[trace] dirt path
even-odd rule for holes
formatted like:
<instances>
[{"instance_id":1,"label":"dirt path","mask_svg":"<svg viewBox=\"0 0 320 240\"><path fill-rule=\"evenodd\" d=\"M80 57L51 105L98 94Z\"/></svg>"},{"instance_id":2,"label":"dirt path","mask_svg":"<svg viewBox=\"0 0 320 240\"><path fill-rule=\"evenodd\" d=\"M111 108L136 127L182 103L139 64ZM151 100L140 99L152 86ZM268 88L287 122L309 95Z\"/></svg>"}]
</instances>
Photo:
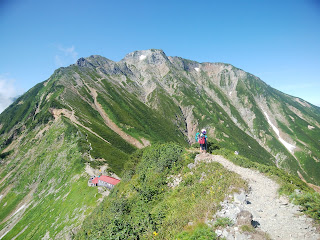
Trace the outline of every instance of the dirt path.
<instances>
[{"instance_id":1,"label":"dirt path","mask_svg":"<svg viewBox=\"0 0 320 240\"><path fill-rule=\"evenodd\" d=\"M51 109L51 113L52 113L56 121L60 118L61 114L62 115L70 119L72 123L73 123L80 126L96 136L105 142L109 144L111 143L109 142L95 132L91 130L91 129L85 126L78 121L77 120L74 115L74 114L73 110L71 113L69 110L65 109Z\"/></svg>"},{"instance_id":2,"label":"dirt path","mask_svg":"<svg viewBox=\"0 0 320 240\"><path fill-rule=\"evenodd\" d=\"M96 109L104 120L106 125L120 136L126 141L131 144L137 147L138 148L142 148L146 146L150 145L150 142L145 139L142 139L142 143L136 139L126 133L111 120L103 109L102 107L97 100L97 95L98 97L97 91L93 88L92 88L85 83L85 84L90 91L92 96L94 99L94 105Z\"/></svg>"},{"instance_id":3,"label":"dirt path","mask_svg":"<svg viewBox=\"0 0 320 240\"><path fill-rule=\"evenodd\" d=\"M310 187L314 189L316 192L320 193L320 187L318 186L307 182L299 171L297 171L299 178L304 182Z\"/></svg>"},{"instance_id":4,"label":"dirt path","mask_svg":"<svg viewBox=\"0 0 320 240\"><path fill-rule=\"evenodd\" d=\"M257 171L237 166L223 157L222 156L206 154L200 154L196 156L195 163L199 161L204 161L208 162L215 161L223 165L225 168L238 174L249 183L250 191L246 198L246 202L241 205L242 210L246 210L252 213L253 217L253 221L255 221L259 224L258 228L269 234L272 239L282 240L293 239L298 240L305 239L320 240L320 235L312 224L312 220L299 212L299 207L290 203L286 197L279 197L278 193L279 185L275 182Z\"/></svg>"}]
</instances>

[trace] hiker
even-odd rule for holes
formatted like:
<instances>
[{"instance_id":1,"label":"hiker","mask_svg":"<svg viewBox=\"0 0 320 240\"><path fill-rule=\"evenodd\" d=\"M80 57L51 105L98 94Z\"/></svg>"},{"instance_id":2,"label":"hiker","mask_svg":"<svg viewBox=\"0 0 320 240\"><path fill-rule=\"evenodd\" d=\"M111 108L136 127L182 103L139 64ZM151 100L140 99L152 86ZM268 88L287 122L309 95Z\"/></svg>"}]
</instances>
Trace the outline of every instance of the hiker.
<instances>
[{"instance_id":1,"label":"hiker","mask_svg":"<svg viewBox=\"0 0 320 240\"><path fill-rule=\"evenodd\" d=\"M204 129L202 129L201 132L196 134L196 139L198 143L199 141L200 147L200 153L206 153L207 149L207 139L206 130Z\"/></svg>"}]
</instances>

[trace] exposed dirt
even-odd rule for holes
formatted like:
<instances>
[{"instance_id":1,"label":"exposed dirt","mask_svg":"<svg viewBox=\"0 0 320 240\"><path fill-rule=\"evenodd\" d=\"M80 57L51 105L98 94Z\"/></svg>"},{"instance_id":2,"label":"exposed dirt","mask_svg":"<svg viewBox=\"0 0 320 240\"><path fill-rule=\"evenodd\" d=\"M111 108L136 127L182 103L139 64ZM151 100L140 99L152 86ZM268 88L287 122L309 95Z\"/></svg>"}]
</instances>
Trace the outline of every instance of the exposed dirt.
<instances>
[{"instance_id":1,"label":"exposed dirt","mask_svg":"<svg viewBox=\"0 0 320 240\"><path fill-rule=\"evenodd\" d=\"M306 183L306 184L317 192L320 193L320 187L318 186L307 182L298 170L297 172L298 174L300 179Z\"/></svg>"},{"instance_id":2,"label":"exposed dirt","mask_svg":"<svg viewBox=\"0 0 320 240\"><path fill-rule=\"evenodd\" d=\"M316 121L315 121L304 114L299 110L296 108L288 104L287 103L287 107L299 117L307 122L316 126L319 128L320 128L320 123L319 123Z\"/></svg>"},{"instance_id":3,"label":"exposed dirt","mask_svg":"<svg viewBox=\"0 0 320 240\"><path fill-rule=\"evenodd\" d=\"M302 102L299 98L295 98L295 102L296 101L302 105L306 107L310 107L308 108L312 107L306 102L302 100Z\"/></svg>"},{"instance_id":4,"label":"exposed dirt","mask_svg":"<svg viewBox=\"0 0 320 240\"><path fill-rule=\"evenodd\" d=\"M17 147L22 139L25 137L25 132L23 132L17 139L13 139L15 140L10 143L12 144L8 144L10 145L6 147L2 152L3 153L8 152L15 149L19 149L19 147Z\"/></svg>"},{"instance_id":5,"label":"exposed dirt","mask_svg":"<svg viewBox=\"0 0 320 240\"><path fill-rule=\"evenodd\" d=\"M71 120L73 123L82 127L96 136L107 143L110 144L110 142L109 142L103 138L95 132L93 131L89 128L80 123L75 117L74 114L74 112L70 112L69 110L65 109L50 109L50 110L54 117L56 121L63 115Z\"/></svg>"},{"instance_id":6,"label":"exposed dirt","mask_svg":"<svg viewBox=\"0 0 320 240\"><path fill-rule=\"evenodd\" d=\"M40 107L43 100L44 94L42 94L40 98L39 103L38 103L36 111L35 111L33 119L34 119L34 118L36 115L37 114L40 112Z\"/></svg>"},{"instance_id":7,"label":"exposed dirt","mask_svg":"<svg viewBox=\"0 0 320 240\"><path fill-rule=\"evenodd\" d=\"M142 148L147 146L151 144L150 143L148 140L144 139L143 138L142 143L136 139L126 133L111 120L103 109L102 107L97 100L97 95L98 97L97 91L86 84L86 85L90 91L92 96L94 100L94 104L95 108L99 113L104 120L105 124L111 129L124 139L124 140L138 148Z\"/></svg>"},{"instance_id":8,"label":"exposed dirt","mask_svg":"<svg viewBox=\"0 0 320 240\"><path fill-rule=\"evenodd\" d=\"M13 238L11 239L13 240L17 239L29 226L28 224L26 227Z\"/></svg>"},{"instance_id":9,"label":"exposed dirt","mask_svg":"<svg viewBox=\"0 0 320 240\"><path fill-rule=\"evenodd\" d=\"M41 137L42 137L44 132L48 130L49 130L50 126L51 125L46 125L43 129L39 130L36 136L35 135L35 139L41 139Z\"/></svg>"},{"instance_id":10,"label":"exposed dirt","mask_svg":"<svg viewBox=\"0 0 320 240\"><path fill-rule=\"evenodd\" d=\"M116 175L116 174L108 172L108 168L109 168L108 164L105 164L99 167L99 169L95 169L93 168L88 164L86 164L85 168L85 172L91 177L101 175L107 175L120 180L122 179Z\"/></svg>"}]
</instances>

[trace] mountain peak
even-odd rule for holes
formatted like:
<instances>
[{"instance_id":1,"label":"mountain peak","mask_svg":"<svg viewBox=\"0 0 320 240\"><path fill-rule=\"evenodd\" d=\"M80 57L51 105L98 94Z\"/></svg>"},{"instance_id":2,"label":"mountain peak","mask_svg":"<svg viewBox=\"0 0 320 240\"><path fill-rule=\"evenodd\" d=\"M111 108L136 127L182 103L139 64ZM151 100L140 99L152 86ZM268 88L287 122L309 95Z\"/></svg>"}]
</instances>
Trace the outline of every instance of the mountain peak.
<instances>
[{"instance_id":1,"label":"mountain peak","mask_svg":"<svg viewBox=\"0 0 320 240\"><path fill-rule=\"evenodd\" d=\"M82 58L84 57L78 59L76 63L76 65L80 66L81 67L97 67L112 63L113 63L113 61L99 55L92 55L86 58Z\"/></svg>"},{"instance_id":2,"label":"mountain peak","mask_svg":"<svg viewBox=\"0 0 320 240\"><path fill-rule=\"evenodd\" d=\"M84 58L82 57L78 59L76 63L76 65L81 66L79 67L84 67L88 65L88 61Z\"/></svg>"},{"instance_id":3,"label":"mountain peak","mask_svg":"<svg viewBox=\"0 0 320 240\"><path fill-rule=\"evenodd\" d=\"M147 50L141 50L132 52L126 55L121 61L123 61L129 63L145 62L148 64L152 64L156 65L161 64L167 61L169 61L167 56L166 55L163 50L159 49L151 49Z\"/></svg>"}]
</instances>

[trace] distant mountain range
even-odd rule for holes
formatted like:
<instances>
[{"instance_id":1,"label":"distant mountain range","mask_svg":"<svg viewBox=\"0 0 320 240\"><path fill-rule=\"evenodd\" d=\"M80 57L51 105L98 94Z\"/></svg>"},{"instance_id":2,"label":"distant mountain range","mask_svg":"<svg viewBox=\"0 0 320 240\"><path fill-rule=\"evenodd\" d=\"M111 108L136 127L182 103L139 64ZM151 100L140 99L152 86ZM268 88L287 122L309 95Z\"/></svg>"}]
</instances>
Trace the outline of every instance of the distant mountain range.
<instances>
[{"instance_id":1,"label":"distant mountain range","mask_svg":"<svg viewBox=\"0 0 320 240\"><path fill-rule=\"evenodd\" d=\"M87 176L84 172L85 163L94 168L108 164L108 171L121 177L122 170L130 155L138 149L159 142L175 142L185 147L195 142L194 137L197 131L203 128L207 129L209 140L225 148L235 151L253 161L269 165L274 165L298 176L298 172L310 183L320 185L320 108L299 98L288 95L272 88L255 76L229 64L219 63L201 63L177 57L169 57L161 50L152 49L129 53L119 63L100 56L81 57L76 63L65 68L58 68L49 79L35 86L19 98L0 115L0 235L9 239L16 236L39 239L47 235L54 238L64 238L70 235L82 222L84 218L97 206L99 197L93 188L87 188Z\"/></svg>"}]
</instances>

